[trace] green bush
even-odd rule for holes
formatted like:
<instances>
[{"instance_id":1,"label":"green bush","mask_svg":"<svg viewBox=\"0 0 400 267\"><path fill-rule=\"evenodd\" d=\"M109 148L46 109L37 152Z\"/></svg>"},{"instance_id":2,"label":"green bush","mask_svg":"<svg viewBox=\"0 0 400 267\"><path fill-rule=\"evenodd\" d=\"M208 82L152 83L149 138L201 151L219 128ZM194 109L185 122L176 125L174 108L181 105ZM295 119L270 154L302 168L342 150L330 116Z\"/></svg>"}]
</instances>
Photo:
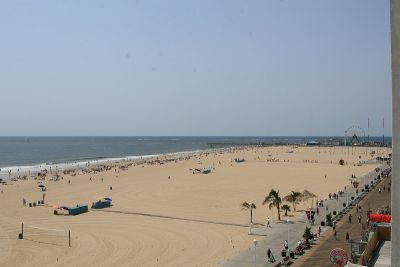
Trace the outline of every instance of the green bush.
<instances>
[{"instance_id":1,"label":"green bush","mask_svg":"<svg viewBox=\"0 0 400 267\"><path fill-rule=\"evenodd\" d=\"M327 223L331 223L332 221L332 217L331 213L330 213L326 215L326 219Z\"/></svg>"},{"instance_id":2,"label":"green bush","mask_svg":"<svg viewBox=\"0 0 400 267\"><path fill-rule=\"evenodd\" d=\"M309 240L313 238L313 236L311 232L311 227L306 227L304 232L303 237L305 240Z\"/></svg>"}]
</instances>

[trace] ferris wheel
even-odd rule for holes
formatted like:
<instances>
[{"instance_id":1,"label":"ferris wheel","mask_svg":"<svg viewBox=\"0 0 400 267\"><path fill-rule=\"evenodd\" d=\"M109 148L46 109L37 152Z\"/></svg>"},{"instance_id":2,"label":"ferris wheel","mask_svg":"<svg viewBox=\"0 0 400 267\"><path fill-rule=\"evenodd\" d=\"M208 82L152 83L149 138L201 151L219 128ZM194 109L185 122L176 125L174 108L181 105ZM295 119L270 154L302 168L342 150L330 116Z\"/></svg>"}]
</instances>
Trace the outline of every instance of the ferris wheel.
<instances>
[{"instance_id":1,"label":"ferris wheel","mask_svg":"<svg viewBox=\"0 0 400 267\"><path fill-rule=\"evenodd\" d=\"M346 147L349 144L353 146L354 145L361 145L364 141L365 143L365 130L362 128L358 126L352 126L345 130L344 142Z\"/></svg>"}]
</instances>

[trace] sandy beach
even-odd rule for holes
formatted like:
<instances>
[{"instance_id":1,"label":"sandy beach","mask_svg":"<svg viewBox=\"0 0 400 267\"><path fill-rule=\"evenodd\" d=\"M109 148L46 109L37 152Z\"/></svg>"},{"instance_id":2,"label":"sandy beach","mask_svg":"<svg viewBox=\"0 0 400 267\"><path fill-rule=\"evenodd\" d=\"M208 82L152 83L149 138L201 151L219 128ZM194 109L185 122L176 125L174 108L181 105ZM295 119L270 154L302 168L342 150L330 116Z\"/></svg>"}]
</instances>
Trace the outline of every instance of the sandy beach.
<instances>
[{"instance_id":1,"label":"sandy beach","mask_svg":"<svg viewBox=\"0 0 400 267\"><path fill-rule=\"evenodd\" d=\"M125 170L115 167L107 171L74 175L60 174L64 179L57 181L48 181L53 176L48 174L46 178L45 206L31 207L21 205L23 197L28 203L42 199L43 195L34 179L12 181L0 186L0 200L2 204L0 211L0 266L218 266L226 260L249 248L254 237L248 235L249 212L241 209L241 202L255 202L254 224L265 224L267 216L277 220L276 210L271 211L261 203L272 188L279 190L282 198L292 190L301 191L306 189L323 199L349 183L351 175L361 176L375 169L379 164L372 160L375 156L385 156L392 151L384 148L348 147L313 147L281 146L274 147L244 148L221 152L198 153L189 157L185 155L164 156L142 162L135 161ZM32 226L63 230L71 230L72 246L68 247L67 238L61 235L55 240L17 239L22 221L27 227ZM113 207L73 216L53 215L54 205L90 204L104 197L112 198ZM298 216L301 210L315 204L315 199L298 205L298 212L289 212L289 216ZM196 169L211 168L210 174L194 173ZM234 158L245 159L242 163L235 162ZM346 162L344 166L338 165L341 158Z\"/></svg>"}]
</instances>

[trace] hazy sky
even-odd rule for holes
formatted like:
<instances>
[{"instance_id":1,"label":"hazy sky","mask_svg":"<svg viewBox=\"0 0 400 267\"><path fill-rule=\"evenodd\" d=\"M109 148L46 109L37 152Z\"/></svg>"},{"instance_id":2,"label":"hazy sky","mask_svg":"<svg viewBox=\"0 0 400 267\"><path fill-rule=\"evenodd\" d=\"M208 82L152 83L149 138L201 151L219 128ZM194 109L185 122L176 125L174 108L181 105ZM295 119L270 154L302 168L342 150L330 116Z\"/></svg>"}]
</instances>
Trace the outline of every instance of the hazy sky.
<instances>
[{"instance_id":1,"label":"hazy sky","mask_svg":"<svg viewBox=\"0 0 400 267\"><path fill-rule=\"evenodd\" d=\"M119 1L2 1L0 8L0 135L332 135L342 135L347 126L358 125L367 129L367 117L371 120L371 135L382 135L382 118L385 117L386 136L391 134L391 93L389 1L373 0L283 0L241 1L227 0L170 1L166 0Z\"/></svg>"}]
</instances>

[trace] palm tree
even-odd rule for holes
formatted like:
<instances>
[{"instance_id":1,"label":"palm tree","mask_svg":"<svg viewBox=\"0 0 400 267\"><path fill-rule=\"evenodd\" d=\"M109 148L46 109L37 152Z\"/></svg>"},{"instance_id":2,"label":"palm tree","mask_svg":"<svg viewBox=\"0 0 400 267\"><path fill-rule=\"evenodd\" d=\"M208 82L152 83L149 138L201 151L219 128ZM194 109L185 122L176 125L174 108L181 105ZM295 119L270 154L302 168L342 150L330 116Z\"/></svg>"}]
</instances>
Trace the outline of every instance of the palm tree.
<instances>
[{"instance_id":1,"label":"palm tree","mask_svg":"<svg viewBox=\"0 0 400 267\"><path fill-rule=\"evenodd\" d=\"M283 206L282 204L282 208L281 206L282 210L285 210L285 216L287 216L287 212L290 211L290 206L286 204L284 204Z\"/></svg>"},{"instance_id":2,"label":"palm tree","mask_svg":"<svg viewBox=\"0 0 400 267\"><path fill-rule=\"evenodd\" d=\"M251 225L253 223L252 219L253 213L253 209L256 209L256 205L254 203L244 202L241 204L242 210L250 210L250 221Z\"/></svg>"},{"instance_id":3,"label":"palm tree","mask_svg":"<svg viewBox=\"0 0 400 267\"><path fill-rule=\"evenodd\" d=\"M282 202L282 200L279 194L279 190L277 191L273 189L271 189L270 193L266 196L262 204L264 205L268 203L269 203L269 208L271 211L272 207L276 207L278 211L278 220L281 220L280 215L280 206Z\"/></svg>"},{"instance_id":4,"label":"palm tree","mask_svg":"<svg viewBox=\"0 0 400 267\"><path fill-rule=\"evenodd\" d=\"M300 192L294 191L290 191L292 192L288 195L284 197L284 200L289 202L292 203L293 207L293 210L296 211L296 204L298 204L302 195Z\"/></svg>"}]
</instances>

